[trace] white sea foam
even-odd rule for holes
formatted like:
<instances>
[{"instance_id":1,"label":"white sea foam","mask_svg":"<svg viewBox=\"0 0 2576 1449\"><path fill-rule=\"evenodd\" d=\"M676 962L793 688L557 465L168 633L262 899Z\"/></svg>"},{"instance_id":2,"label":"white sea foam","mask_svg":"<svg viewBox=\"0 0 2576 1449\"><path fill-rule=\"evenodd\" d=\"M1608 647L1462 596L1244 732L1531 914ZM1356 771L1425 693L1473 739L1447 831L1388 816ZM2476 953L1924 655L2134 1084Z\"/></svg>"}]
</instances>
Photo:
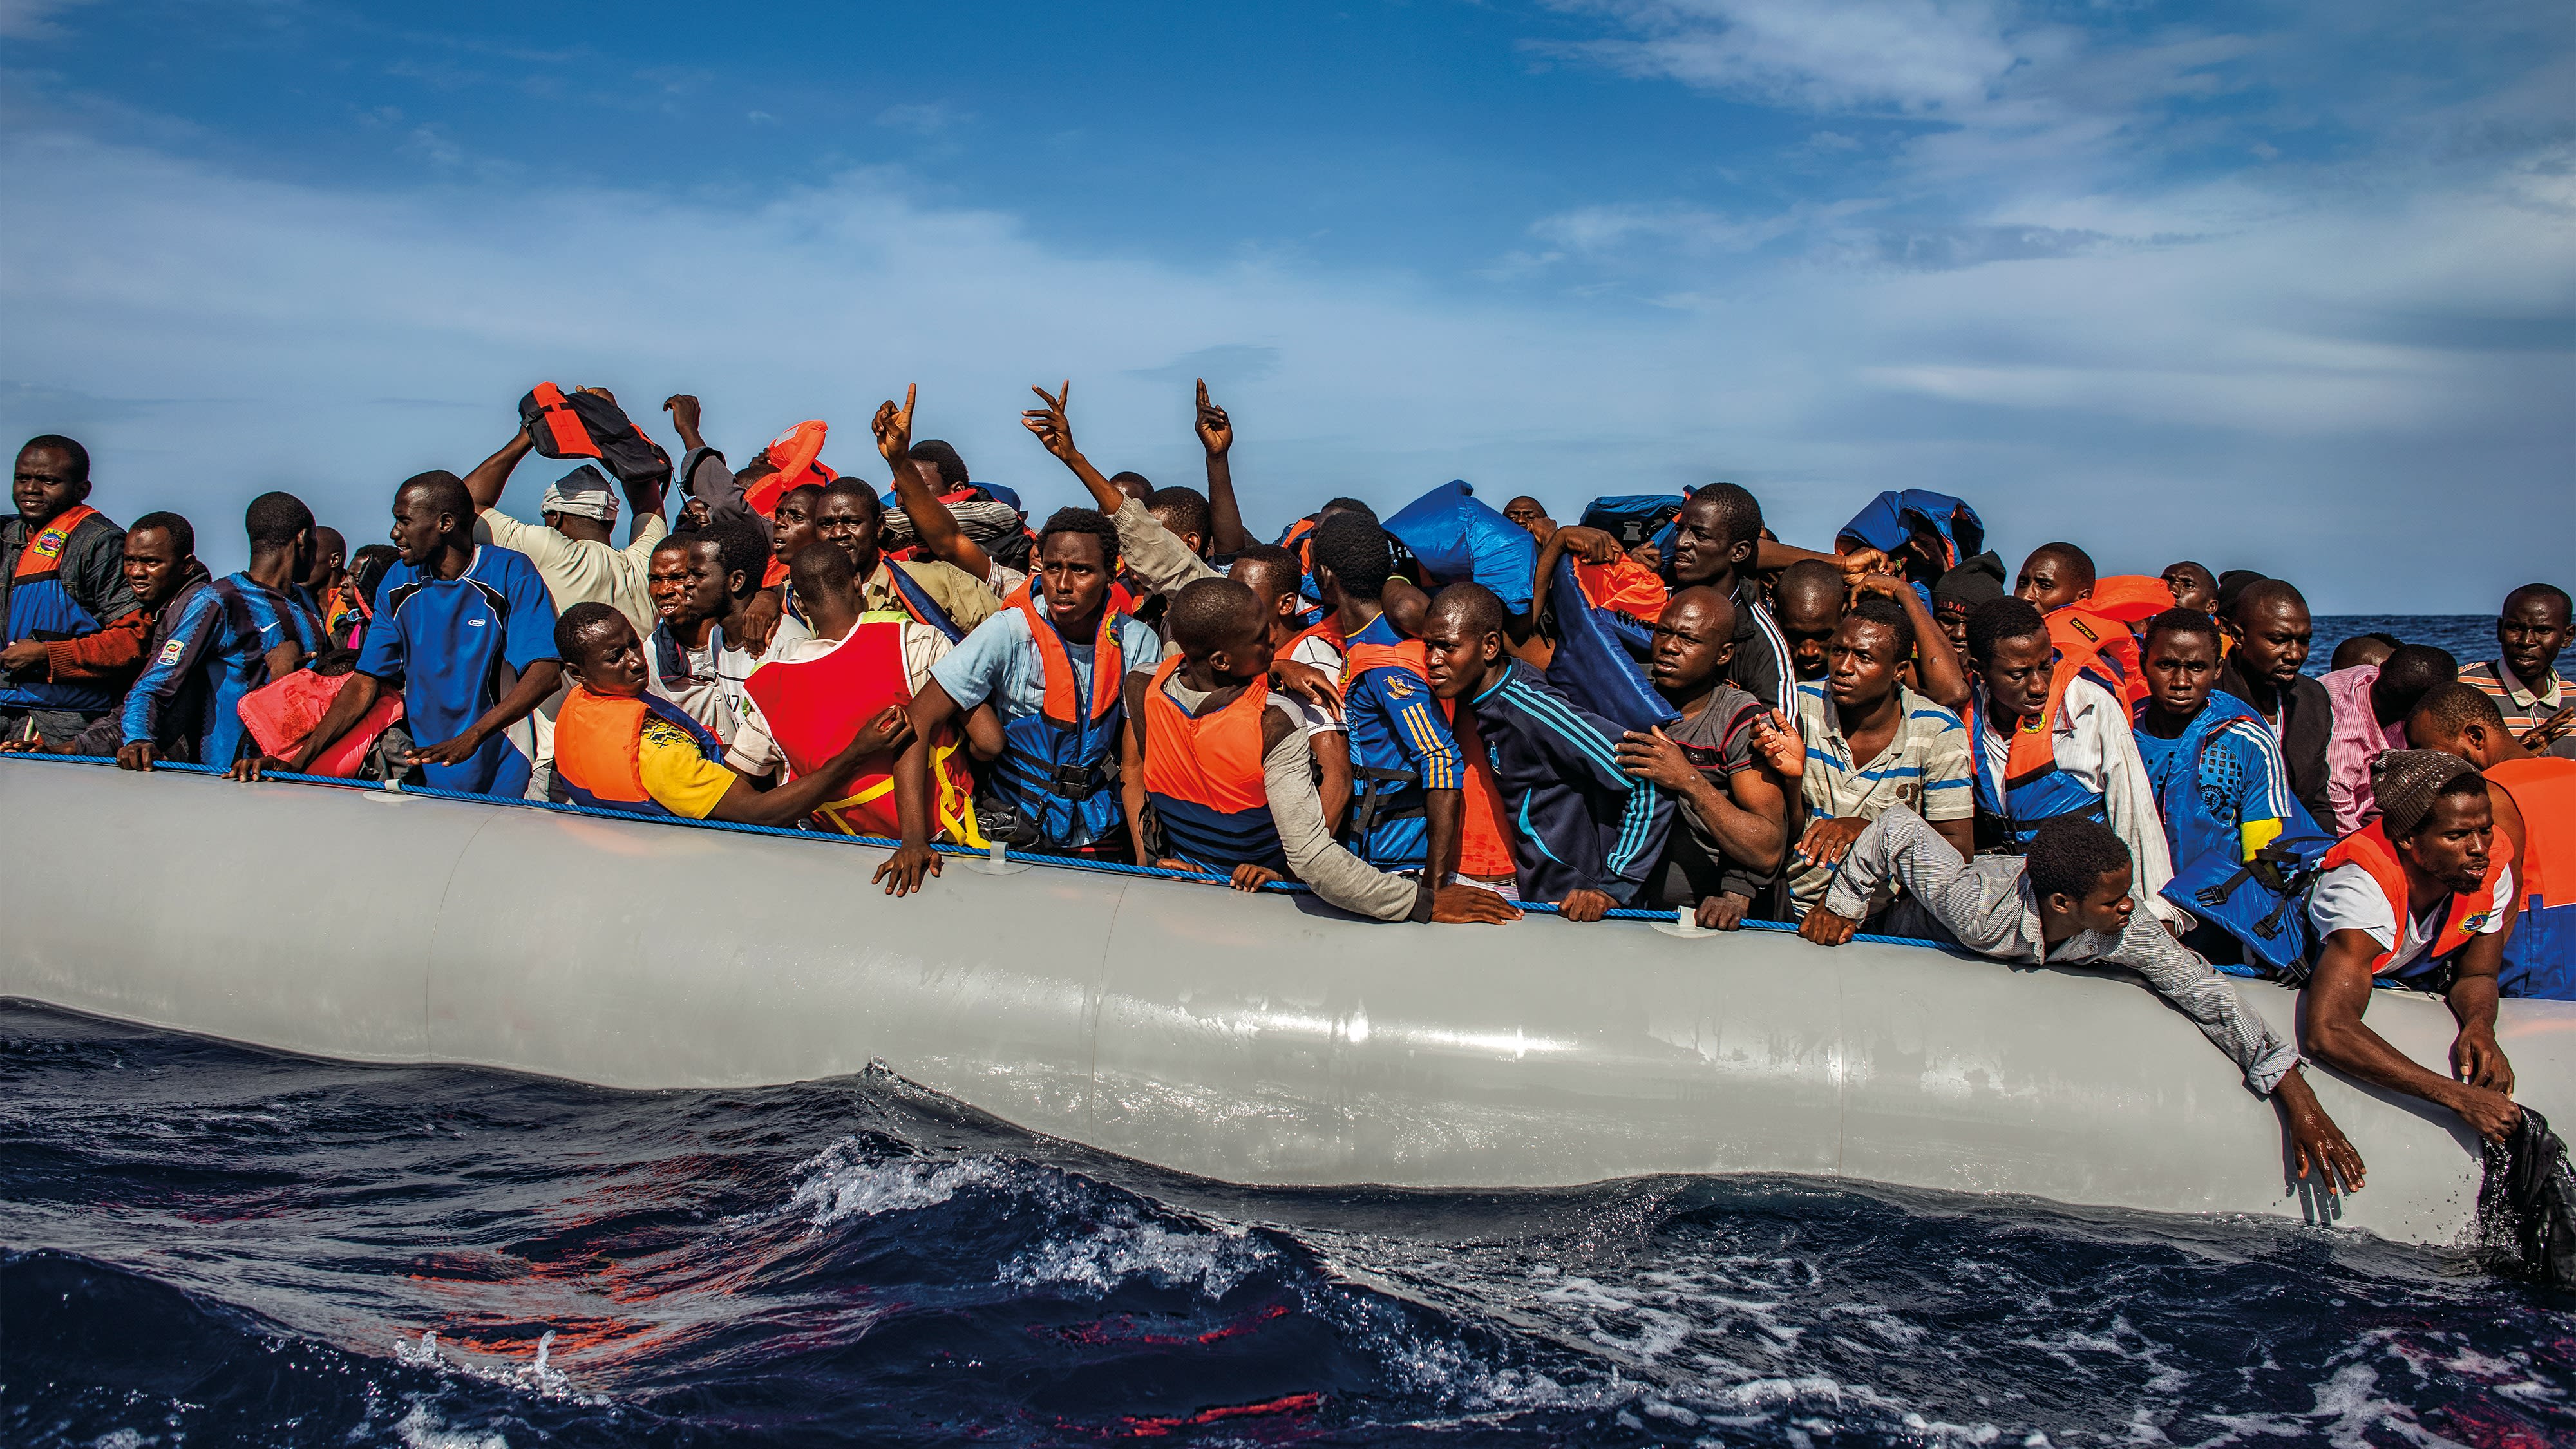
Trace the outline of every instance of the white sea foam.
<instances>
[{"instance_id":1,"label":"white sea foam","mask_svg":"<svg viewBox=\"0 0 2576 1449\"><path fill-rule=\"evenodd\" d=\"M972 1157L944 1160L905 1158L887 1162L868 1162L857 1139L851 1138L832 1145L805 1164L807 1176L794 1187L790 1206L811 1209L813 1224L819 1228L845 1219L919 1209L945 1203L966 1186L994 1182L1003 1169L993 1158Z\"/></svg>"}]
</instances>

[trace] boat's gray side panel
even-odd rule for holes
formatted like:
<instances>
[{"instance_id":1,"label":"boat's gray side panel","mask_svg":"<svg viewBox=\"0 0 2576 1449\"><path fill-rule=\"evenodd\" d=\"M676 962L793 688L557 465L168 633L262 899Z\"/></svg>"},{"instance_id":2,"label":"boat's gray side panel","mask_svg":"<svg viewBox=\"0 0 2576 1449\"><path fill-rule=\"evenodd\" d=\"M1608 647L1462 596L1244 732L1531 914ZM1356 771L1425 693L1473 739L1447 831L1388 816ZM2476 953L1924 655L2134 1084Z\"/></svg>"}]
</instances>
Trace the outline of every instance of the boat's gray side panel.
<instances>
[{"instance_id":1,"label":"boat's gray side panel","mask_svg":"<svg viewBox=\"0 0 2576 1449\"><path fill-rule=\"evenodd\" d=\"M2289 1213L2279 1121L2186 1020L2130 981L2078 971L2020 971L1925 950L1857 945L1829 953L1773 932L1682 942L1632 922L1433 929L1355 924L1305 899L1047 869L989 878L956 863L918 899L891 902L866 882L874 850L505 808L14 760L0 764L0 809L27 827L0 834L0 994L292 1050L369 1061L467 1061L625 1087L753 1085L853 1072L873 1061L1011 1121L1181 1170L1244 1182L1539 1186L1657 1172L1788 1171L2156 1209ZM2476 1153L2448 1116L2315 1073L2319 1091L2370 1161L2369 1187L2340 1206L2341 1220L2404 1240L2455 1240L2475 1197ZM2576 1099L2576 1007L2515 1001L2502 1026L2524 1099L2556 1114ZM2442 1063L2451 1023L2437 1001L2382 995L2371 1024L2422 1062ZM2260 985L2245 994L2286 1030L2293 997Z\"/></svg>"}]
</instances>

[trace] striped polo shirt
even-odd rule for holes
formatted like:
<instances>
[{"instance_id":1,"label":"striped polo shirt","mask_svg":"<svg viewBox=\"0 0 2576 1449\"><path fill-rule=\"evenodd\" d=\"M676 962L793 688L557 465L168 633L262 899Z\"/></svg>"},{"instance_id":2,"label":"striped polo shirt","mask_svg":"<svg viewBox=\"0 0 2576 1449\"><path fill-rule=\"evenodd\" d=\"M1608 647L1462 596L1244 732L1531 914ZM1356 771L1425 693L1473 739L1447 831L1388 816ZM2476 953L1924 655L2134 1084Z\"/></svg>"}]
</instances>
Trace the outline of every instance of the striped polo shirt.
<instances>
[{"instance_id":1,"label":"striped polo shirt","mask_svg":"<svg viewBox=\"0 0 2576 1449\"><path fill-rule=\"evenodd\" d=\"M1808 819L1851 817L1874 819L1891 805L1904 805L1929 822L1972 819L1975 810L1968 733L1958 715L1898 685L1902 721L1886 748L1873 760L1856 762L1825 684L1803 681L1795 686L1795 717L1808 757L1800 788ZM1789 866L1795 913L1800 916L1821 900L1835 873L1829 869L1801 864L1793 853Z\"/></svg>"}]
</instances>

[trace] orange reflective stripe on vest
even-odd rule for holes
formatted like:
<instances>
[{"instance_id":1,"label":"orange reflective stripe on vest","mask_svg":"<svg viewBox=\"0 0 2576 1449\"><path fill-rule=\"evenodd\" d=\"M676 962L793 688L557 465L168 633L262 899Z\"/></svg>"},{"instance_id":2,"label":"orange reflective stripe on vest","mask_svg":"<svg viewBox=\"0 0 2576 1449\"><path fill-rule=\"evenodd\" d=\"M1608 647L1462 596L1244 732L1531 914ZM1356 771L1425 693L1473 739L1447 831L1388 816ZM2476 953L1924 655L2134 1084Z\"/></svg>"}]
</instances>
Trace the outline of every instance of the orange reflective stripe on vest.
<instances>
[{"instance_id":1,"label":"orange reflective stripe on vest","mask_svg":"<svg viewBox=\"0 0 2576 1449\"><path fill-rule=\"evenodd\" d=\"M1171 698L1164 687L1184 661L1177 656L1160 663L1146 692L1144 785L1149 794L1173 797L1229 815L1268 809L1263 767L1263 724L1269 693L1266 675L1246 686L1238 698L1214 713L1192 718Z\"/></svg>"},{"instance_id":2,"label":"orange reflective stripe on vest","mask_svg":"<svg viewBox=\"0 0 2576 1449\"><path fill-rule=\"evenodd\" d=\"M640 698L604 696L578 685L568 693L558 712L554 730L554 769L571 785L607 803L641 804L651 800L640 773L640 738L647 707Z\"/></svg>"},{"instance_id":3,"label":"orange reflective stripe on vest","mask_svg":"<svg viewBox=\"0 0 2576 1449\"><path fill-rule=\"evenodd\" d=\"M2402 939L2412 915L2405 871L2384 833L2381 821L2376 821L2338 843L2323 859L2322 868L2330 870L2345 864L2358 864L2365 870L2390 904L2397 935ZM2509 865L2512 847L2500 832L2496 834L2486 870L2475 893L2453 896L2439 934L2420 961L2427 964L2441 960L2467 943L2489 920L2496 873ZM2394 945L2374 956L2370 966L2375 976L2384 971L2395 953Z\"/></svg>"},{"instance_id":4,"label":"orange reflective stripe on vest","mask_svg":"<svg viewBox=\"0 0 2576 1449\"><path fill-rule=\"evenodd\" d=\"M12 580L20 582L57 573L69 535L98 510L84 504L75 504L61 513L30 537L14 567Z\"/></svg>"}]
</instances>

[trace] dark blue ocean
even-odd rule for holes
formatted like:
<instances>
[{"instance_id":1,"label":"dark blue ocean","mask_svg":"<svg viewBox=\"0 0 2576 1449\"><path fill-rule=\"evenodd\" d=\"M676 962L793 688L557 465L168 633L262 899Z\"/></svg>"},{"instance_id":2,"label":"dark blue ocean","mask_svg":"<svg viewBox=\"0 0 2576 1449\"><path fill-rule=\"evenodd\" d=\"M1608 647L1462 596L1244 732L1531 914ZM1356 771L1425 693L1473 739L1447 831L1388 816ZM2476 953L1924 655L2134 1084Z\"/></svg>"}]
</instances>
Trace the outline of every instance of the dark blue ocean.
<instances>
[{"instance_id":1,"label":"dark blue ocean","mask_svg":"<svg viewBox=\"0 0 2576 1449\"><path fill-rule=\"evenodd\" d=\"M2177 1218L1763 1177L1649 1180L1553 1192L1252 1191L1178 1177L1019 1132L887 1077L730 1092L622 1093L480 1070L332 1065L0 1002L0 1446L1052 1445L1056 1444L2207 1445L2528 1449L2576 1442L2576 1301L2482 1275L2463 1254L2264 1220ZM2479 657L2484 622L2404 620L2395 632ZM2375 622L2320 620L2320 657L2338 635Z\"/></svg>"},{"instance_id":2,"label":"dark blue ocean","mask_svg":"<svg viewBox=\"0 0 2576 1449\"><path fill-rule=\"evenodd\" d=\"M2391 634L2406 643L2427 644L2448 650L2462 666L2498 657L2494 614L2415 616L2317 616L2314 620L2312 651L2304 672L2314 676L2327 671L2336 646L2348 638L2373 632ZM2561 670L2576 666L2576 660L2562 660Z\"/></svg>"}]
</instances>

